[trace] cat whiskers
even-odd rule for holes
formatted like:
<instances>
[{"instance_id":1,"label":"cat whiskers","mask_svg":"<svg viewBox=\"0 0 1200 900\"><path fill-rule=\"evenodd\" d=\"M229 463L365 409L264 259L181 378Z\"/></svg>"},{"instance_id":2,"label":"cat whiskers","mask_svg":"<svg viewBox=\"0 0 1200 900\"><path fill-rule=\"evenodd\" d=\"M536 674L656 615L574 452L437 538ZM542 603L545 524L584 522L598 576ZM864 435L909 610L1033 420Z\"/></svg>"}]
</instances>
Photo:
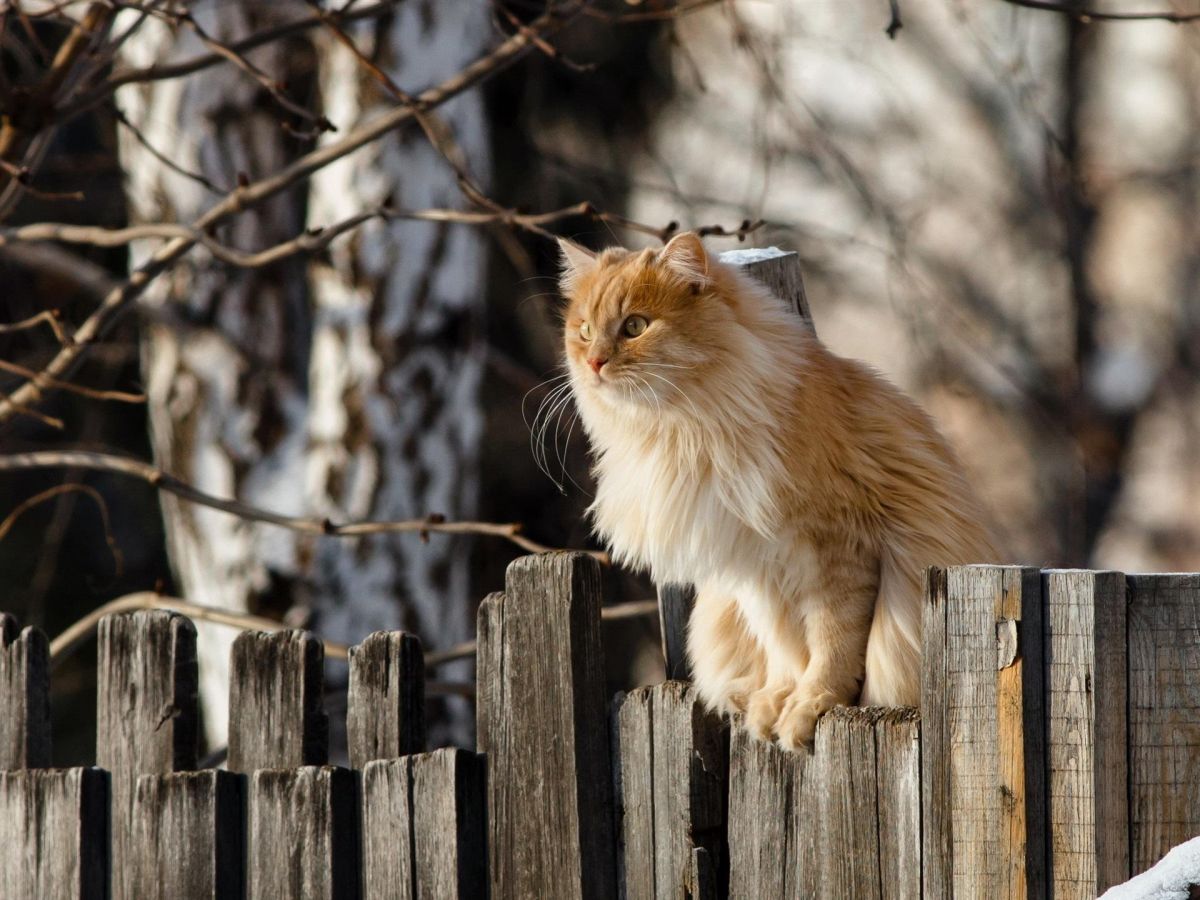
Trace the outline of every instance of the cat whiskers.
<instances>
[{"instance_id":1,"label":"cat whiskers","mask_svg":"<svg viewBox=\"0 0 1200 900\"><path fill-rule=\"evenodd\" d=\"M686 392L685 392L673 382L667 378L654 372L646 372L645 374L659 379L675 390L680 393L684 400L688 403L697 419L702 418L698 409Z\"/></svg>"}]
</instances>

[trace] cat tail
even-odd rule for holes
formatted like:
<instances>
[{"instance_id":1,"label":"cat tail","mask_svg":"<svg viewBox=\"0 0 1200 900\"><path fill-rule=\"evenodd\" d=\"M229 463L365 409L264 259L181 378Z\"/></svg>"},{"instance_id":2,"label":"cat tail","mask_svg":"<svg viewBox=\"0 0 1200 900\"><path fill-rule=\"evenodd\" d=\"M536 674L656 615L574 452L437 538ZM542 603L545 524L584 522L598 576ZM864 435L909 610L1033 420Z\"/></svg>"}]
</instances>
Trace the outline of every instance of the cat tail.
<instances>
[{"instance_id":1,"label":"cat tail","mask_svg":"<svg viewBox=\"0 0 1200 900\"><path fill-rule=\"evenodd\" d=\"M859 703L863 706L918 706L920 698L922 627L926 568L930 565L950 565L993 562L1000 558L995 543L972 506L943 507L952 512L944 517L935 533L911 533L885 546L881 553L879 590L867 645L864 680Z\"/></svg>"},{"instance_id":2,"label":"cat tail","mask_svg":"<svg viewBox=\"0 0 1200 900\"><path fill-rule=\"evenodd\" d=\"M866 650L865 673L859 702L860 706L918 706L920 697L920 672L923 587L921 580L922 572L911 559L897 556L891 549L885 548L881 558L879 590Z\"/></svg>"}]
</instances>

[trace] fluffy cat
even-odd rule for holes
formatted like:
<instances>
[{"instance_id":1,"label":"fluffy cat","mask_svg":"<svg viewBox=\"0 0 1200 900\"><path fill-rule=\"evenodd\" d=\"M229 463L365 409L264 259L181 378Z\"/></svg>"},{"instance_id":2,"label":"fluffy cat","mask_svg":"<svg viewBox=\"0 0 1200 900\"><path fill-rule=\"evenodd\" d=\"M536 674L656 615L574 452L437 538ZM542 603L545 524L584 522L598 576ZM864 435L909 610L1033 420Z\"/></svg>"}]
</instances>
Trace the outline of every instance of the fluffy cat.
<instances>
[{"instance_id":1,"label":"fluffy cat","mask_svg":"<svg viewBox=\"0 0 1200 900\"><path fill-rule=\"evenodd\" d=\"M658 252L608 249L597 255L563 240L561 290L568 300L564 337L570 382L593 451L598 489L589 513L619 563L649 569L657 582L695 583L698 592L687 639L696 688L707 704L725 713L743 713L750 732L794 750L811 741L818 716L838 704L914 705L918 702L922 583L924 567L997 560L985 521L951 449L917 405L866 366L831 354L804 323L756 281L709 256L695 233L683 233Z\"/></svg>"}]
</instances>

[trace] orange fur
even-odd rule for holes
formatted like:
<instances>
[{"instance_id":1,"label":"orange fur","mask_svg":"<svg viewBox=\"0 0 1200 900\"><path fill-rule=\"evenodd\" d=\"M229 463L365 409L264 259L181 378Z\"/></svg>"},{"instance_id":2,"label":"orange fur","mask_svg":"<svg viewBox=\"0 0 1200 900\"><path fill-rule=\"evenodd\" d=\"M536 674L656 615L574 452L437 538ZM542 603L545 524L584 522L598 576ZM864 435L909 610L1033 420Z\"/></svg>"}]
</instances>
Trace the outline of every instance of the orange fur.
<instances>
[{"instance_id":1,"label":"orange fur","mask_svg":"<svg viewBox=\"0 0 1200 900\"><path fill-rule=\"evenodd\" d=\"M680 234L659 252L609 249L596 256L565 241L562 287L569 300L565 324L565 350L573 392L594 453L598 492L589 512L619 562L650 570L658 582L694 582L698 593L687 642L697 688L708 704L725 712L744 712L752 732L793 749L811 740L818 715L838 704L914 705L918 702L922 577L925 566L997 561L987 526L950 448L918 406L864 365L831 354L796 316L757 282L709 256L696 235ZM630 316L641 316L648 326L635 337L622 331ZM597 372L587 360L607 360Z\"/></svg>"}]
</instances>

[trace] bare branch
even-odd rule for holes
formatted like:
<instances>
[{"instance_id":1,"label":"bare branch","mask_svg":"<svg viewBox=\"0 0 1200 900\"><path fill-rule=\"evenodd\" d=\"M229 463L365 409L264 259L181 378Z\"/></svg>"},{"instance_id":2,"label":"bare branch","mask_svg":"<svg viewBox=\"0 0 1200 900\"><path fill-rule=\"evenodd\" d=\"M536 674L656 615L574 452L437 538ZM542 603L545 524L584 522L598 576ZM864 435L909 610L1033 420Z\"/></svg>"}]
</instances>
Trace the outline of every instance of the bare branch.
<instances>
[{"instance_id":1,"label":"bare branch","mask_svg":"<svg viewBox=\"0 0 1200 900\"><path fill-rule=\"evenodd\" d=\"M18 364L0 359L0 369L27 378L30 382L39 386L61 390L98 400L138 404L144 403L147 397L143 394L93 388L52 378Z\"/></svg>"},{"instance_id":2,"label":"bare branch","mask_svg":"<svg viewBox=\"0 0 1200 900\"><path fill-rule=\"evenodd\" d=\"M316 536L347 537L392 533L416 533L424 539L431 533L458 534L474 534L501 537L530 552L539 553L556 549L535 542L521 535L519 523L495 523L472 521L447 521L437 513L418 519L373 522L365 521L336 524L327 519L286 516L240 502L208 494L148 463L128 457L91 451L34 451L0 455L0 471L19 471L44 468L75 467L88 470L113 472L141 479L152 486L187 501L234 515L246 520L269 524ZM585 551L605 564L609 555L600 551Z\"/></svg>"},{"instance_id":3,"label":"bare branch","mask_svg":"<svg viewBox=\"0 0 1200 900\"><path fill-rule=\"evenodd\" d=\"M54 486L28 498L17 506L0 524L0 541L6 536L20 516L37 505L66 493L76 492L86 494L92 498L97 505L101 516L105 541L112 555L116 574L120 575L123 569L123 557L111 527L111 521L107 505L100 493L93 487L77 483L67 483Z\"/></svg>"},{"instance_id":4,"label":"bare branch","mask_svg":"<svg viewBox=\"0 0 1200 900\"><path fill-rule=\"evenodd\" d=\"M51 328L60 344L65 344L67 340L59 322L61 314L58 310L45 310L31 317L14 323L0 324L0 333L10 333L28 329L34 327L38 324L44 322Z\"/></svg>"}]
</instances>

